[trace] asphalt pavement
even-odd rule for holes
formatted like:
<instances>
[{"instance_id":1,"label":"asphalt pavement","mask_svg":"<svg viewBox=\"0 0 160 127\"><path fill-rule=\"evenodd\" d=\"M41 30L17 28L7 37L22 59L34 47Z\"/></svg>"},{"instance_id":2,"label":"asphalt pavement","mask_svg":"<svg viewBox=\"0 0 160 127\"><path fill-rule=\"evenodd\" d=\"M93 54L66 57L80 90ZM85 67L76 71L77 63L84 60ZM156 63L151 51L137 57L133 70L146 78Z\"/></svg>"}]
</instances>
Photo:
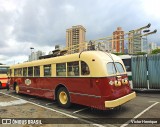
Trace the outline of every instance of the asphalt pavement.
<instances>
[{"instance_id":1,"label":"asphalt pavement","mask_svg":"<svg viewBox=\"0 0 160 127\"><path fill-rule=\"evenodd\" d=\"M45 127L54 125L55 126L90 126L103 127L108 126L106 127L119 126L123 127L128 126L133 126L133 127L138 125L143 127L154 126L160 126L160 93L158 92L153 91L149 92L137 92L137 96L134 100L130 101L127 103L118 108L103 111L95 109L80 105L73 104L69 109L64 109L58 106L58 104L54 101L42 98L40 98L33 96L21 94L15 94L14 92L8 91L5 89L1 89L0 92L0 102L1 124L3 118L8 118L20 120L25 122L27 122L23 120L30 118L32 120L41 120L42 124L41 124L37 122L37 126L45 126ZM5 126L15 126L17 125L5 124ZM27 123L18 126L22 126L27 127ZM29 125L31 126L35 126L34 123Z\"/></svg>"}]
</instances>

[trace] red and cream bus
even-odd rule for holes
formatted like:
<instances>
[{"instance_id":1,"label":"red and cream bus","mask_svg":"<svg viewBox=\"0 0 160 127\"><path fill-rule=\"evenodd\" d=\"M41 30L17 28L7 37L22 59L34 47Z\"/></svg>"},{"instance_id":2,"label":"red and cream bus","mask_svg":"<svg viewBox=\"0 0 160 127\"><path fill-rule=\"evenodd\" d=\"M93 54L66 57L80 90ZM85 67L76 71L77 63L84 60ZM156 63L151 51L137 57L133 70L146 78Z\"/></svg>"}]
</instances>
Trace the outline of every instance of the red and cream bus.
<instances>
[{"instance_id":1,"label":"red and cream bus","mask_svg":"<svg viewBox=\"0 0 160 127\"><path fill-rule=\"evenodd\" d=\"M10 66L4 65L0 65L0 88L6 88L7 86L8 76L7 75L9 67Z\"/></svg>"},{"instance_id":2,"label":"red and cream bus","mask_svg":"<svg viewBox=\"0 0 160 127\"><path fill-rule=\"evenodd\" d=\"M124 65L122 61L118 56L104 52L100 51L82 51L84 52L61 56L55 57L14 65L10 67L10 89L15 91L17 94L22 93L42 97L54 100L57 100L58 104L62 107L68 108L72 103L74 103L104 110L104 109L117 107L131 100L136 97L135 92L132 92L129 84L128 79Z\"/></svg>"}]
</instances>

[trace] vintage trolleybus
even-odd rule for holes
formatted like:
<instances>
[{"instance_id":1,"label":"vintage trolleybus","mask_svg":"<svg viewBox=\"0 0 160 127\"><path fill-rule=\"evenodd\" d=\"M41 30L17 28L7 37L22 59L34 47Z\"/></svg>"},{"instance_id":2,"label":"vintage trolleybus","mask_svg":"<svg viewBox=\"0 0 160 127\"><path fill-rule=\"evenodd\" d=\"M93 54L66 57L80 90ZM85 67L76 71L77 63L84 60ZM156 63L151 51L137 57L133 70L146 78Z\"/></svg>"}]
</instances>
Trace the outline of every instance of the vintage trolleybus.
<instances>
[{"instance_id":1,"label":"vintage trolleybus","mask_svg":"<svg viewBox=\"0 0 160 127\"><path fill-rule=\"evenodd\" d=\"M4 65L0 65L0 88L6 88L7 86L8 76L7 75L9 67L10 66Z\"/></svg>"},{"instance_id":2,"label":"vintage trolleybus","mask_svg":"<svg viewBox=\"0 0 160 127\"><path fill-rule=\"evenodd\" d=\"M22 93L42 97L57 100L58 104L62 107L68 107L73 103L84 105L95 108L101 109L103 110L109 108L113 108L121 105L131 100L136 96L135 92L132 92L129 84L128 79L124 65L122 61L118 56L104 52L98 51L82 51L84 52L50 58L44 59L31 62L28 62L11 66L10 69L11 76L10 79L10 89L14 90L17 94Z\"/></svg>"}]
</instances>

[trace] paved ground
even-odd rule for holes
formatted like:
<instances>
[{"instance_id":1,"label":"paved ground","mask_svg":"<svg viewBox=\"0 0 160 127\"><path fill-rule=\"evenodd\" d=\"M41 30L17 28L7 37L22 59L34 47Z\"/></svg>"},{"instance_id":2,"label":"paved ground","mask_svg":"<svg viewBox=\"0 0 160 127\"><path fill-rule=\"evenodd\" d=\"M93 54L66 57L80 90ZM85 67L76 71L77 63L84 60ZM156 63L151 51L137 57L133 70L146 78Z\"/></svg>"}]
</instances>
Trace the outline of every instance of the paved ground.
<instances>
[{"instance_id":1,"label":"paved ground","mask_svg":"<svg viewBox=\"0 0 160 127\"><path fill-rule=\"evenodd\" d=\"M7 91L4 89L0 91L0 117L3 118L18 118L18 121L20 118L27 119L40 118L39 123L42 118L42 123L49 121L50 123L54 123L54 127L55 126L66 126L66 125L75 127L73 126L77 125L81 127L82 126L87 126L93 127L91 126L99 127L110 126L108 127L115 126L122 126L120 127L131 126L135 127L138 125L143 127L154 126L160 126L160 124L128 124L131 123L138 123L143 122L147 123L156 122L156 121L160 123L160 93L158 92L138 92L137 95L136 99L133 100L123 105L120 109L116 109L104 111L102 111L94 109L79 105L73 105L71 108L67 109L63 109L59 107L58 106L54 101L49 100L35 97L22 94L18 95L12 92ZM49 124L40 124L36 125L19 125L18 126L29 127L48 127L53 126L53 125ZM12 127L17 125L2 125L5 126L10 126ZM59 123L64 123L62 124L57 124ZM50 119L45 119L45 118L49 118Z\"/></svg>"}]
</instances>

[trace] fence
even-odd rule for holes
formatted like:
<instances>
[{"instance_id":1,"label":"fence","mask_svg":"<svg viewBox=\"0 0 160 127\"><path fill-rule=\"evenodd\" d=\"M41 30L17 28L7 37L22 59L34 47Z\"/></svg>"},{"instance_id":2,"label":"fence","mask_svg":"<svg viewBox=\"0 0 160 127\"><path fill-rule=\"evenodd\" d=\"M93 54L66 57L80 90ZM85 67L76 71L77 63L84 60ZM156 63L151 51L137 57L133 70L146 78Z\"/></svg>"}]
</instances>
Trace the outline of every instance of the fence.
<instances>
[{"instance_id":1,"label":"fence","mask_svg":"<svg viewBox=\"0 0 160 127\"><path fill-rule=\"evenodd\" d=\"M132 75L133 89L160 89L160 54L156 54L158 55L141 56L135 56L131 58Z\"/></svg>"}]
</instances>

